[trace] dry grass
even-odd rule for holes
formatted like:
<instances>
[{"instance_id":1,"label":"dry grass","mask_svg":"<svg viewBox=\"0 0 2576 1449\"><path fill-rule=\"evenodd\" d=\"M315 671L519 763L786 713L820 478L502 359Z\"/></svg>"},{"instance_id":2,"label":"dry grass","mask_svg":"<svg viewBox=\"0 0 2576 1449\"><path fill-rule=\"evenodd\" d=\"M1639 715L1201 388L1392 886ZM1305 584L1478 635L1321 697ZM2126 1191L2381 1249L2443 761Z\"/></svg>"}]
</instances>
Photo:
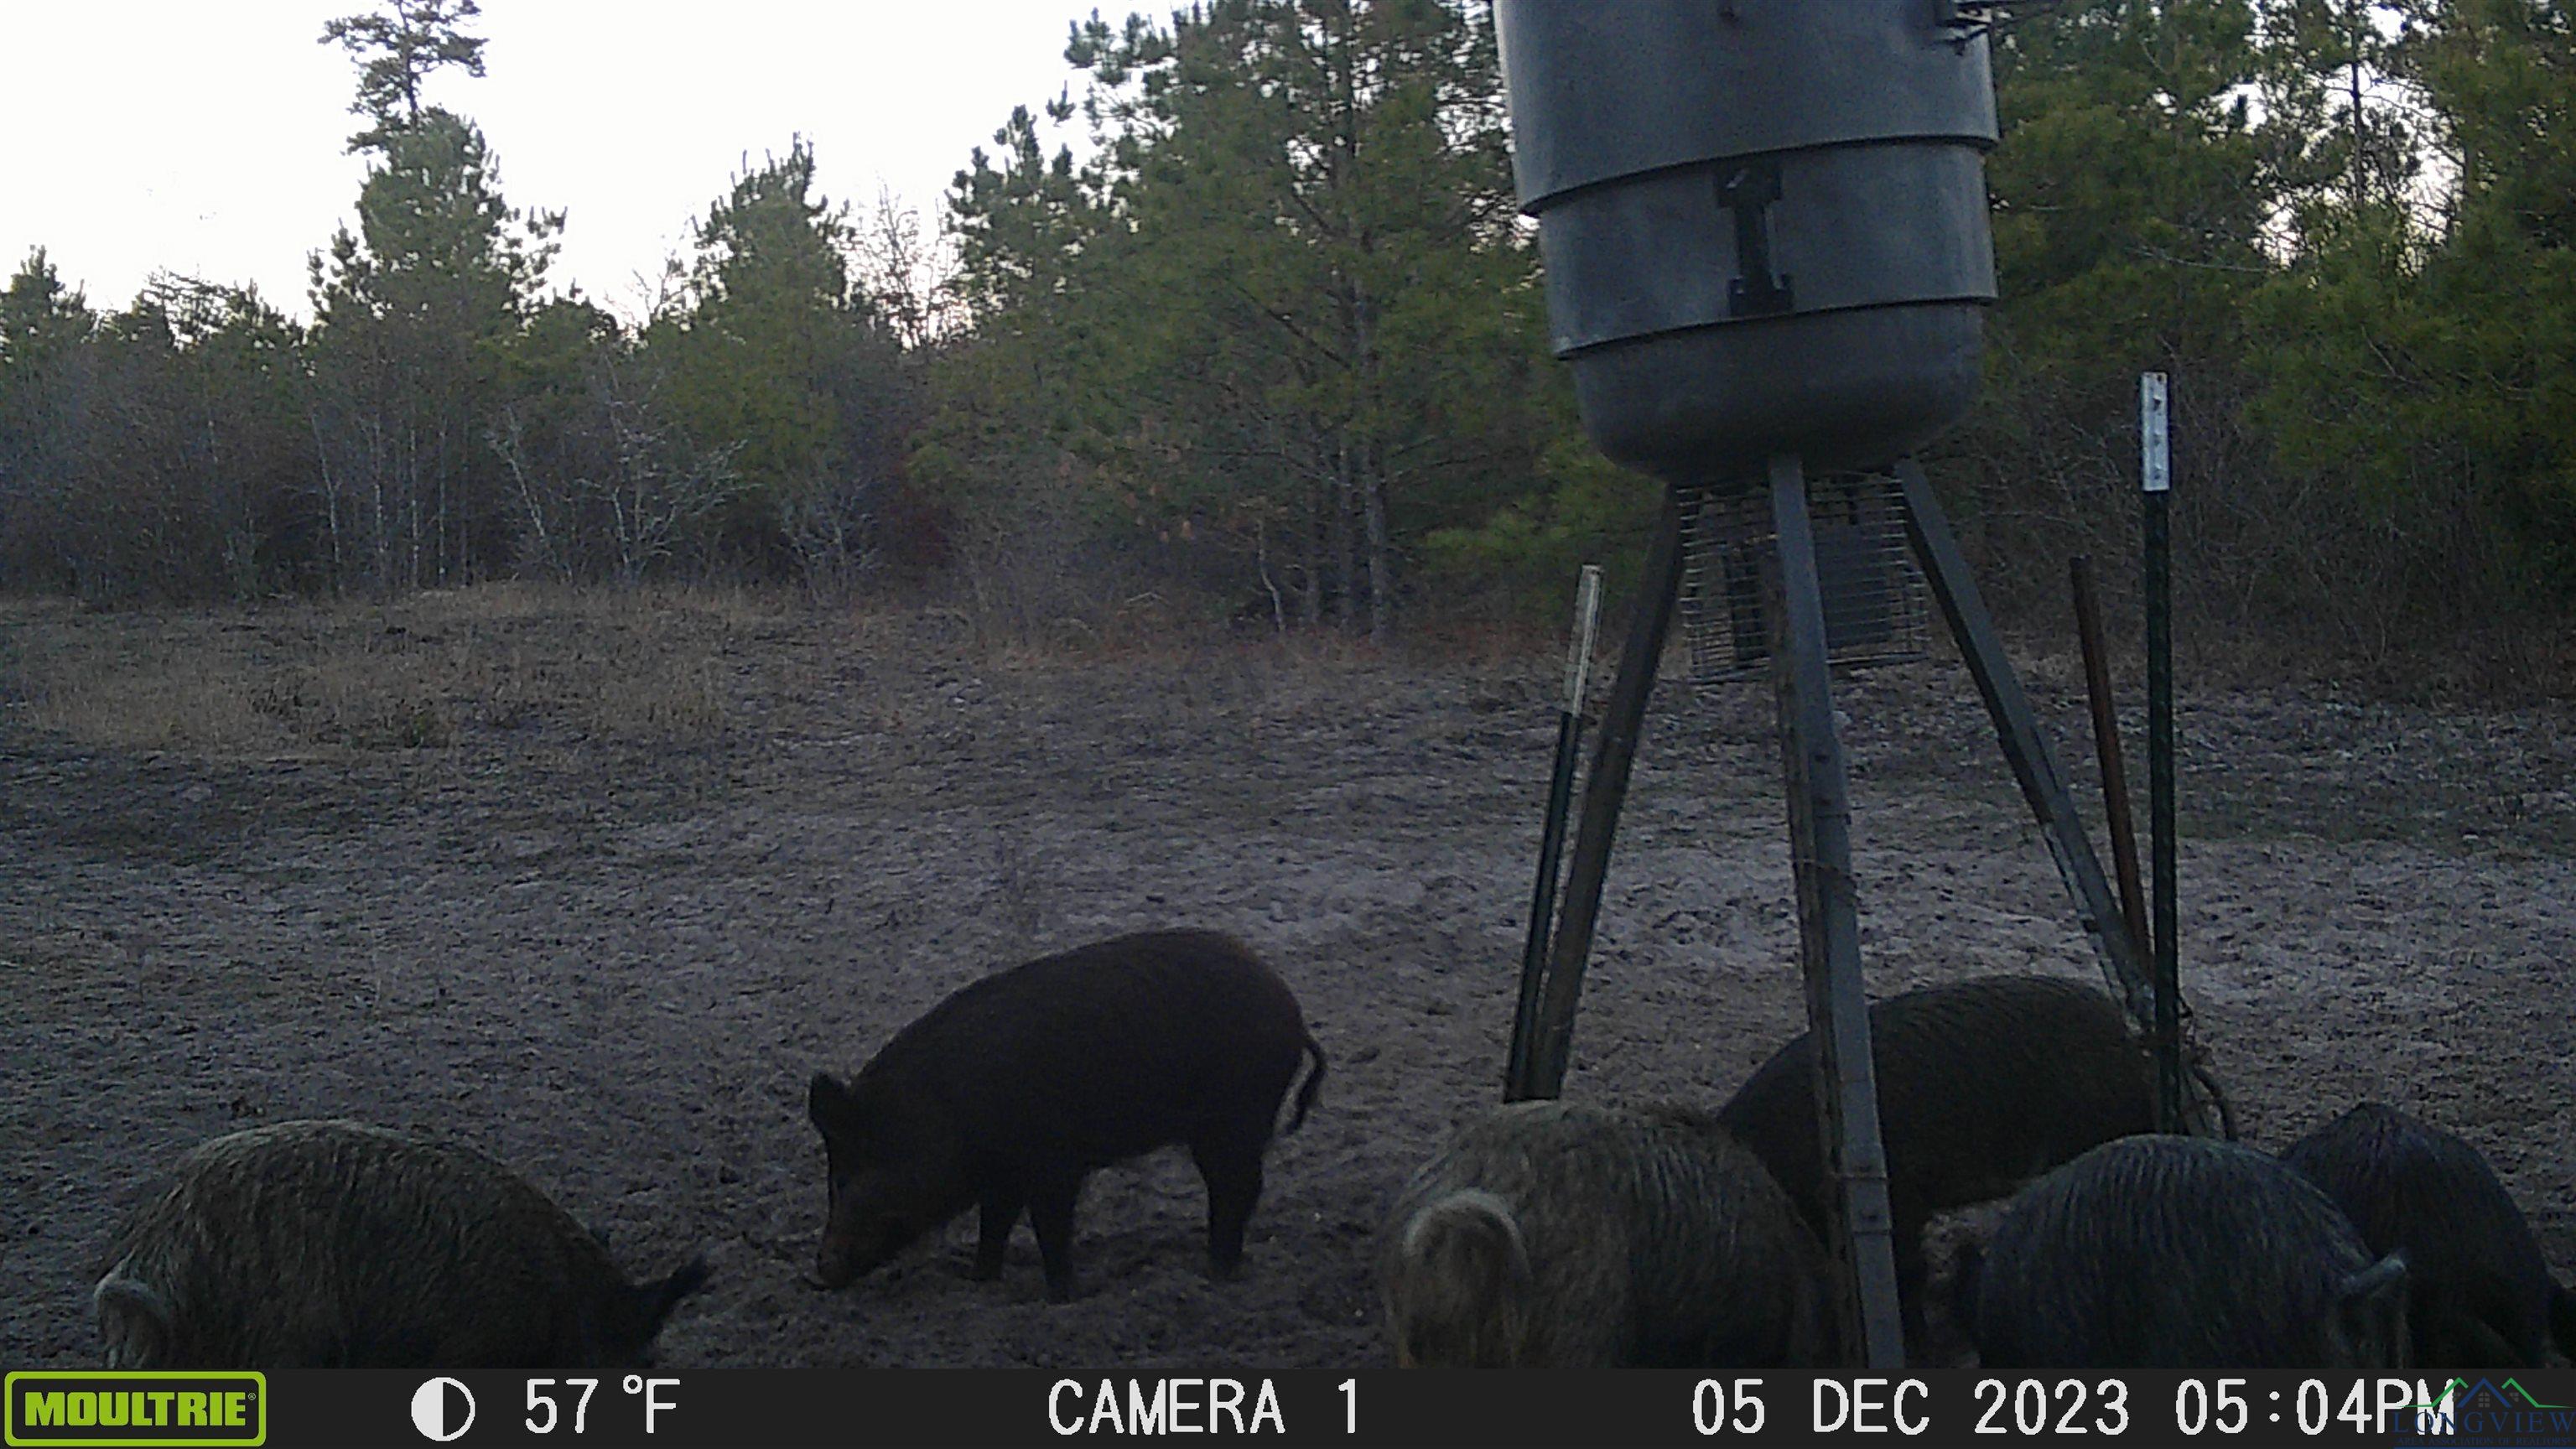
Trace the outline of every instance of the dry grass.
<instances>
[{"instance_id":1,"label":"dry grass","mask_svg":"<svg viewBox=\"0 0 2576 1449\"><path fill-rule=\"evenodd\" d=\"M510 584L440 592L385 605L297 605L243 614L155 612L88 614L45 602L0 604L0 716L83 746L224 754L442 748L478 733L538 731L650 744L693 744L721 737L731 717L721 658L731 640L776 613L760 600L738 594L582 593Z\"/></svg>"},{"instance_id":2,"label":"dry grass","mask_svg":"<svg viewBox=\"0 0 2576 1449\"><path fill-rule=\"evenodd\" d=\"M111 660L97 658L94 651L74 648L42 654L17 689L26 696L25 714L36 728L94 745L125 749L202 749L226 751L257 749L275 733L254 700L251 682L242 671L191 652L183 657L170 650L136 650Z\"/></svg>"},{"instance_id":3,"label":"dry grass","mask_svg":"<svg viewBox=\"0 0 2576 1449\"><path fill-rule=\"evenodd\" d=\"M247 611L88 611L51 601L0 601L0 729L21 728L83 748L240 756L441 749L477 741L512 748L582 740L671 747L712 743L746 729L779 734L895 727L925 717L921 703L886 682L916 672L881 667L894 659L934 660L933 677L1066 671L1158 675L1193 697L1266 698L1389 661L1363 646L1129 626L1105 634L1071 631L1050 647L999 635L962 610L820 612L743 593L563 590L506 583L430 594L391 603L297 604Z\"/></svg>"},{"instance_id":4,"label":"dry grass","mask_svg":"<svg viewBox=\"0 0 2576 1449\"><path fill-rule=\"evenodd\" d=\"M1346 696L1355 676L1412 674L1434 666L1474 679L1547 681L1561 668L1562 638L1478 622L1426 627L1385 649L1348 636L1230 627L1146 593L1103 615L1032 636L960 607L815 610L791 599L737 591L580 590L510 582L420 595L387 603L286 604L246 611L89 611L56 601L0 601L0 729L29 730L79 747L245 756L602 741L684 747L731 738L898 729L944 715L957 681L980 673L1133 682L1167 706L1205 705L1298 715ZM1605 640L1595 679L1605 679L1613 645Z\"/></svg>"}]
</instances>

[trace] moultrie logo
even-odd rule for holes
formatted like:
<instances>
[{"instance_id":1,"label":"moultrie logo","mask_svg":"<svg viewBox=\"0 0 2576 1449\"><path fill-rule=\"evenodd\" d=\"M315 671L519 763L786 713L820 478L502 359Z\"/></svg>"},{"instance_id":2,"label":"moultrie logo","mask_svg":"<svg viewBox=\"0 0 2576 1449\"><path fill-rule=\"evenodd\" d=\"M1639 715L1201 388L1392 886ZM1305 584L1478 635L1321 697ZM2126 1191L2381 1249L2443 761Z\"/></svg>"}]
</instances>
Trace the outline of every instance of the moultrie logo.
<instances>
[{"instance_id":1,"label":"moultrie logo","mask_svg":"<svg viewBox=\"0 0 2576 1449\"><path fill-rule=\"evenodd\" d=\"M134 1449L185 1449L189 1446L257 1446L266 1442L266 1378L258 1372L18 1371L5 1376L5 1444L12 1447L123 1446Z\"/></svg>"}]
</instances>

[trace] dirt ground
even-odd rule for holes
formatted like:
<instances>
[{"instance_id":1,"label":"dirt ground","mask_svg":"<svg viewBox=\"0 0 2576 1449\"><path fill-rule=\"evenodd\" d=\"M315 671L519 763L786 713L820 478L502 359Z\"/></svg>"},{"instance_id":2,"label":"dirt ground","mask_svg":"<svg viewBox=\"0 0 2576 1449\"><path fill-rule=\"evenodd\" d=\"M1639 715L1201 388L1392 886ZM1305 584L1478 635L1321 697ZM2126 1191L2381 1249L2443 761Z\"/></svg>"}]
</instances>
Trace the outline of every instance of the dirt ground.
<instances>
[{"instance_id":1,"label":"dirt ground","mask_svg":"<svg viewBox=\"0 0 2576 1449\"><path fill-rule=\"evenodd\" d=\"M1367 1252L1392 1189L1461 1116L1496 1100L1553 734L1551 658L1436 664L1291 653L1265 643L1047 660L980 649L954 619L827 618L750 608L561 609L525 600L503 607L96 618L21 606L0 610L0 1364L83 1367L96 1358L86 1294L111 1224L184 1147L249 1124L328 1114L463 1136L517 1165L647 1272L703 1247L716 1273L661 1340L671 1366L934 1365L1238 1369L1383 1365ZM2182 958L2204 1039L2252 1140L2276 1148L2363 1097L2391 1101L2468 1136L2516 1192L2561 1276L2576 1273L2576 720L2566 712L2445 713L2286 691L2194 695L2183 712ZM972 1225L838 1294L803 1285L823 1210L822 1153L801 1109L812 1071L855 1067L895 1028L976 974L1086 939L1169 923L1235 931L1276 960L1334 1061L1313 1120L1277 1146L1241 1283L1207 1281L1200 1186L1176 1151L1096 1176L1079 1217L1080 1300L1048 1306L1025 1226L999 1284L961 1278ZM1779 758L1761 688L1707 695L1661 690L1613 867L1568 1093L1718 1101L1800 1021ZM1875 993L1996 971L2095 971L1961 669L1937 662L1844 679L1865 954ZM2026 672L2087 813L2098 811L2079 701L2062 659ZM174 703L128 676L182 666L193 681ZM549 700L547 680L588 680L580 709ZM363 658L359 685L310 661ZM413 690L372 713L359 695Z\"/></svg>"}]
</instances>

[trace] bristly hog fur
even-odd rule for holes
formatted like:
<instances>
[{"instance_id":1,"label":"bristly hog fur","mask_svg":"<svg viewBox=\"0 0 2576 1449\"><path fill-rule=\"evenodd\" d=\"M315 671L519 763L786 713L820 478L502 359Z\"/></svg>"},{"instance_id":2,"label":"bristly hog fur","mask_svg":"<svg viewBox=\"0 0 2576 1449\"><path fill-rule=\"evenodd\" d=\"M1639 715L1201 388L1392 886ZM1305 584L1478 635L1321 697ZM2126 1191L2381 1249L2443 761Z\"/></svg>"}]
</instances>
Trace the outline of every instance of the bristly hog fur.
<instances>
[{"instance_id":1,"label":"bristly hog fur","mask_svg":"<svg viewBox=\"0 0 2576 1449\"><path fill-rule=\"evenodd\" d=\"M1037 1237L1051 1299L1071 1298L1073 1209L1089 1172L1171 1143L1189 1147L1208 1187L1210 1260L1220 1278L1236 1272L1281 1104L1302 1062L1312 1062L1286 1130L1295 1131L1313 1104L1327 1065L1288 986L1245 944L1211 931L1155 931L1104 941L1007 969L963 987L901 1030L848 1082L818 1073L809 1084L808 1113L826 1143L830 1177L827 1221L815 1272L822 1287L841 1287L973 1206L982 1224L974 1276L998 1277L1010 1232L1025 1209Z\"/></svg>"},{"instance_id":2,"label":"bristly hog fur","mask_svg":"<svg viewBox=\"0 0 2576 1449\"><path fill-rule=\"evenodd\" d=\"M1990 1370L2286 1370L2344 1374L2404 1371L2411 1365L2405 1315L2409 1272L2402 1252L2376 1258L2329 1195L2278 1159L2238 1143L2150 1133L2093 1148L2025 1189L1998 1225L1978 1276L1974 1330L1982 1367Z\"/></svg>"},{"instance_id":3,"label":"bristly hog fur","mask_svg":"<svg viewBox=\"0 0 2576 1449\"><path fill-rule=\"evenodd\" d=\"M2554 1280L2528 1221L2482 1155L2468 1142L2382 1103L2365 1102L2308 1135L2282 1155L2284 1160L2333 1198L2374 1253L2403 1252L2408 1264L2410 1299L2407 1313L2416 1369L2443 1371L2545 1366L2560 1287Z\"/></svg>"},{"instance_id":4,"label":"bristly hog fur","mask_svg":"<svg viewBox=\"0 0 2576 1449\"><path fill-rule=\"evenodd\" d=\"M2016 974L1914 990L1871 1005L1870 1026L1896 1258L1909 1323L1919 1326L1926 1272L1921 1238L1931 1214L1992 1200L2098 1144L2156 1127L2153 1063L2112 998L2080 982ZM1719 1119L1764 1160L1798 1204L1821 1241L1831 1243L1837 1195L1825 1163L1817 1113L1811 1036L1803 1033L1766 1060L1719 1111Z\"/></svg>"},{"instance_id":5,"label":"bristly hog fur","mask_svg":"<svg viewBox=\"0 0 2576 1449\"><path fill-rule=\"evenodd\" d=\"M130 1218L115 1238L93 1295L109 1368L265 1370L297 1368L514 1369L622 1367L642 1359L672 1306L705 1280L702 1259L640 1287L628 1282L593 1235L511 1169L478 1152L349 1121L297 1121L253 1129L204 1142L181 1159L173 1186Z\"/></svg>"},{"instance_id":6,"label":"bristly hog fur","mask_svg":"<svg viewBox=\"0 0 2576 1449\"><path fill-rule=\"evenodd\" d=\"M1401 1190L1378 1254L1382 1304L1400 1367L1658 1368L1824 1367L1833 1360L1823 1253L1763 1164L1704 1114L1669 1106L1622 1109L1546 1101L1509 1104L1471 1122Z\"/></svg>"}]
</instances>

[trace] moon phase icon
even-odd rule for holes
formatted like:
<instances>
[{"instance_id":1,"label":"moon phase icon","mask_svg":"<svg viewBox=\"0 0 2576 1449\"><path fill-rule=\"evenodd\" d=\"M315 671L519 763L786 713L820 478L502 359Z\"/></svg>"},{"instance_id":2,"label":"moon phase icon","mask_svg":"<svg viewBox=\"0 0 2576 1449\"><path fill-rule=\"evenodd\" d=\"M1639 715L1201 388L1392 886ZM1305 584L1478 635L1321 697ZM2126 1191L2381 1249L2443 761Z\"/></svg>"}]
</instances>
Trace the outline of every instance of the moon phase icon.
<instances>
[{"instance_id":1,"label":"moon phase icon","mask_svg":"<svg viewBox=\"0 0 2576 1449\"><path fill-rule=\"evenodd\" d=\"M425 1382L415 1391L411 1401L411 1418L417 1430L431 1441L446 1442L459 1438L472 1427L476 1410L474 1399L464 1384L451 1377L438 1377Z\"/></svg>"}]
</instances>

